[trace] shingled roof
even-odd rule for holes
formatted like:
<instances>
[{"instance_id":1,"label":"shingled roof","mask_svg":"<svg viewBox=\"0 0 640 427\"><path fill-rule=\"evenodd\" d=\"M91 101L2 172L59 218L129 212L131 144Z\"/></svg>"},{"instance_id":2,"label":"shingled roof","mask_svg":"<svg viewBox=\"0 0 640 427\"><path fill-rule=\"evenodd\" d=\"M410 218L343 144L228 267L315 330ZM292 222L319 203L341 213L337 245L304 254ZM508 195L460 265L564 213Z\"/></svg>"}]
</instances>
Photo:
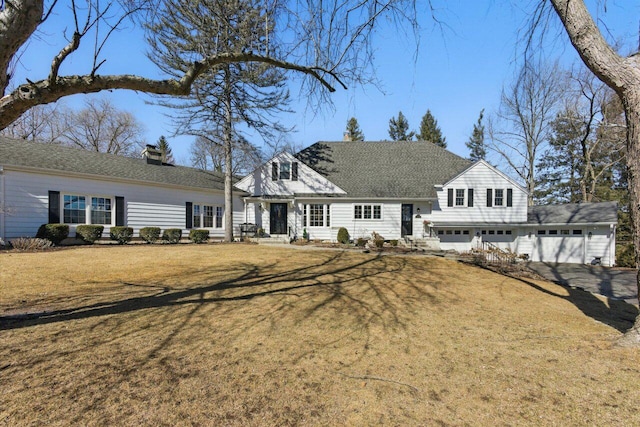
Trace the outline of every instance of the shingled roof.
<instances>
[{"instance_id":1,"label":"shingled roof","mask_svg":"<svg viewBox=\"0 0 640 427\"><path fill-rule=\"evenodd\" d=\"M150 183L207 189L224 190L224 178L222 174L203 171L193 168L165 164L161 165L147 164L146 160L141 158L131 158L115 155L95 152L52 144L37 143L0 137L0 166L7 166L36 168L45 171L90 175Z\"/></svg>"},{"instance_id":2,"label":"shingled roof","mask_svg":"<svg viewBox=\"0 0 640 427\"><path fill-rule=\"evenodd\" d=\"M380 141L382 142L318 142L296 154L297 158L347 192L350 198L436 198L435 185L441 185L471 166L471 162L452 153L432 143L415 141L399 142Z\"/></svg>"},{"instance_id":3,"label":"shingled roof","mask_svg":"<svg viewBox=\"0 0 640 427\"><path fill-rule=\"evenodd\" d=\"M548 224L568 224L607 223L617 223L617 202L602 202L600 203L586 203L555 205L535 206L529 207L528 214L528 223L541 225Z\"/></svg>"}]
</instances>

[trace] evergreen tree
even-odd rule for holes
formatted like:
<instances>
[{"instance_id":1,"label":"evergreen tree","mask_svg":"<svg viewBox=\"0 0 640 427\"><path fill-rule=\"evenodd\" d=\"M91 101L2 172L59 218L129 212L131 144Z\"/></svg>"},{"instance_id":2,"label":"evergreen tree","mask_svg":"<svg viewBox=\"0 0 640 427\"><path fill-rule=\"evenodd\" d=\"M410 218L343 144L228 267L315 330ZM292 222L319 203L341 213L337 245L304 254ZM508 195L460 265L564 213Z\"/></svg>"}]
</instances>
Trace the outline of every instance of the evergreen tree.
<instances>
[{"instance_id":1,"label":"evergreen tree","mask_svg":"<svg viewBox=\"0 0 640 427\"><path fill-rule=\"evenodd\" d=\"M365 137L359 126L357 119L353 117L348 120L346 127L346 132L348 132L350 141L364 141Z\"/></svg>"},{"instance_id":2,"label":"evergreen tree","mask_svg":"<svg viewBox=\"0 0 640 427\"><path fill-rule=\"evenodd\" d=\"M397 118L392 117L389 122L389 134L390 138L394 141L409 141L413 139L415 135L414 131L409 132L409 125L407 120L401 111L400 111Z\"/></svg>"},{"instance_id":3,"label":"evergreen tree","mask_svg":"<svg viewBox=\"0 0 640 427\"><path fill-rule=\"evenodd\" d=\"M484 141L485 135L485 128L482 122L484 112L484 108L480 113L477 122L473 127L473 131L471 136L466 144L470 151L470 155L469 159L473 161L484 160L486 156L486 149Z\"/></svg>"},{"instance_id":4,"label":"evergreen tree","mask_svg":"<svg viewBox=\"0 0 640 427\"><path fill-rule=\"evenodd\" d=\"M417 136L419 141L424 141L431 142L441 147L446 148L447 146L446 142L446 138L442 136L442 132L438 125L436 120L428 109L426 113L422 118L420 127L420 131Z\"/></svg>"},{"instance_id":5,"label":"evergreen tree","mask_svg":"<svg viewBox=\"0 0 640 427\"><path fill-rule=\"evenodd\" d=\"M172 155L172 151L168 142L165 136L160 136L156 144L158 149L162 154L162 162L172 164L174 163L174 159Z\"/></svg>"},{"instance_id":6,"label":"evergreen tree","mask_svg":"<svg viewBox=\"0 0 640 427\"><path fill-rule=\"evenodd\" d=\"M194 81L192 95L181 100L166 102L160 105L176 108L174 120L178 133L203 137L224 148L225 212L233 213L233 156L240 134L239 123L258 132L267 142L287 131L275 118L288 102L289 94L285 84L284 71L255 62L251 63L223 63L204 72ZM275 28L274 10L267 8L264 2L257 0L188 1L178 0L164 0L165 9L172 11L150 28L149 42L151 46L149 57L161 70L174 77L180 76L194 57L239 54L251 51L266 54L272 49L269 39ZM229 214L225 216L225 241L233 241L233 215Z\"/></svg>"}]
</instances>

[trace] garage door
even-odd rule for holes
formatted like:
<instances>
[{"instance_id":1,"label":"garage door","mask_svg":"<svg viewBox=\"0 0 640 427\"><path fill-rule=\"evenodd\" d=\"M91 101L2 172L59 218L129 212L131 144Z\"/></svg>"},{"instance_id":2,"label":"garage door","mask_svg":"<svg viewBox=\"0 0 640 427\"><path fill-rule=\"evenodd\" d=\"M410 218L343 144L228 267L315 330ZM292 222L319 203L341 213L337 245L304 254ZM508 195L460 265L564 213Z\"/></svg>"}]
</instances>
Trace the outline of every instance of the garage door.
<instances>
[{"instance_id":1,"label":"garage door","mask_svg":"<svg viewBox=\"0 0 640 427\"><path fill-rule=\"evenodd\" d=\"M539 230L533 249L532 258L534 261L558 263L585 263L585 240L581 230Z\"/></svg>"}]
</instances>

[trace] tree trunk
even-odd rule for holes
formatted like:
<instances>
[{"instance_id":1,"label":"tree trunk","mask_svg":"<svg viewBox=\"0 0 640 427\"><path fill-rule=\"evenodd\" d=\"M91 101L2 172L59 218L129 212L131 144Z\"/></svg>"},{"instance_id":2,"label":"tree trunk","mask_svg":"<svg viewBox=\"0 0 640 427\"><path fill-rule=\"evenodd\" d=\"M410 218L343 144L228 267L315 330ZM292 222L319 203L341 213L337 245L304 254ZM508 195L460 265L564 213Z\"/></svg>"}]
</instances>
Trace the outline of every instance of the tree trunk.
<instances>
[{"instance_id":1,"label":"tree trunk","mask_svg":"<svg viewBox=\"0 0 640 427\"><path fill-rule=\"evenodd\" d=\"M231 95L230 91L232 90L230 79L229 69L227 68L225 75L225 97L224 101L226 118L223 125L225 165L225 240L227 242L233 242L233 165L232 160L233 129L232 114Z\"/></svg>"},{"instance_id":2,"label":"tree trunk","mask_svg":"<svg viewBox=\"0 0 640 427\"><path fill-rule=\"evenodd\" d=\"M635 255L636 269L640 262L640 149L640 92L626 93L622 98L625 111L627 130L627 159L628 181L630 196L630 215L633 232L633 241L635 248ZM640 345L640 315L638 315L632 328L627 331L617 342L622 345L635 346ZM640 296L640 271L637 271L636 278L638 293Z\"/></svg>"}]
</instances>

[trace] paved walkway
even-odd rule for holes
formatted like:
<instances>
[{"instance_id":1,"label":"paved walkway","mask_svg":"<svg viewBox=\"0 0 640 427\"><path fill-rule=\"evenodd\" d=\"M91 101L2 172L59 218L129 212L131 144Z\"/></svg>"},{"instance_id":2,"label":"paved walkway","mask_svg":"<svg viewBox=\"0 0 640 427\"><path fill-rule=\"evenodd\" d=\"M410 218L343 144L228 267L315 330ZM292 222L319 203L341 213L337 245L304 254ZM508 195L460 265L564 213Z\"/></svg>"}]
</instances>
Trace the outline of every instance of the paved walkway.
<instances>
[{"instance_id":1,"label":"paved walkway","mask_svg":"<svg viewBox=\"0 0 640 427\"><path fill-rule=\"evenodd\" d=\"M611 268L607 267L575 264L558 264L531 262L526 265L534 271L546 279L559 284L583 289L590 292L617 299L623 300L638 305L638 292L636 281L636 270Z\"/></svg>"}]
</instances>

